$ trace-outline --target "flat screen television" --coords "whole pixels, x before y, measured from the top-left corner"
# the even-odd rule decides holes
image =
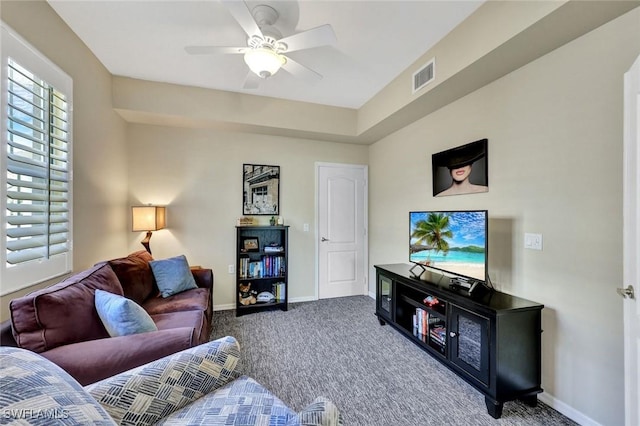
[[[409,213],[409,230],[410,234],[409,249],[409,261],[456,276],[486,283],[487,261],[487,253],[488,217],[486,209],[473,211],[415,211]]]

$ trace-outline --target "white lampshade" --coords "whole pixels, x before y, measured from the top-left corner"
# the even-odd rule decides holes
[[[141,231],[154,231],[162,229],[166,227],[165,206],[132,206],[132,232]]]
[[[269,77],[275,74],[280,68],[280,67],[286,63],[286,58],[267,48],[262,47],[260,48],[252,49],[247,51],[244,56],[244,60],[251,70],[251,71],[263,78]]]

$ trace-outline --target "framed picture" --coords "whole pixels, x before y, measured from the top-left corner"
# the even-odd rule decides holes
[[[243,164],[243,215],[265,215],[276,216],[280,214],[279,202],[280,166]]]
[[[488,139],[483,139],[431,155],[432,156],[433,196],[444,196],[488,192]]]
[[[259,251],[259,241],[258,237],[241,237],[241,251],[244,252],[255,252]]]

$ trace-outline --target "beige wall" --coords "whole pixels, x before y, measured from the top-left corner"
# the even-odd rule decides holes
[[[111,76],[101,64],[44,1],[26,1],[16,2],[3,0],[0,9],[0,19],[72,77],[74,85],[73,159],[74,163],[73,192],[74,238],[74,270],[82,270],[102,259],[120,255],[127,249],[127,172],[125,134],[125,123],[113,110],[111,104]],[[8,303],[13,298],[58,280],[53,280],[0,298],[0,321],[9,318]]]
[[[317,161],[369,164],[370,264],[407,261],[408,210],[487,208],[490,213],[490,272],[497,288],[544,303],[543,383],[549,403],[584,420],[606,425],[623,424],[622,329],[621,300],[614,293],[622,278],[621,250],[622,74],[640,52],[640,12],[636,10],[437,111],[368,147],[311,140],[204,129],[124,123],[113,111],[111,97],[112,77],[43,1],[1,2],[0,18],[73,77],[75,94],[74,157],[75,270],[82,270],[97,261],[139,249],[142,234],[130,232],[129,205],[140,203],[168,203],[168,229],[155,232],[150,244],[157,259],[184,253],[192,263],[212,267],[216,273],[215,302],[218,307],[231,307],[236,293],[232,275],[227,274],[227,265],[235,263],[235,221],[241,211],[241,167],[244,162],[281,165],[281,205],[286,224],[291,225],[290,298],[306,301],[314,297],[314,235],[301,230],[305,222],[314,230],[314,165]],[[437,199],[431,197],[430,154],[484,137],[489,138],[490,193]],[[543,252],[522,250],[524,231],[544,234]],[[6,305],[15,294],[0,298],[0,321],[7,318]]]
[[[462,209],[488,209],[490,217],[489,274],[500,290],[543,303],[543,387],[547,393],[546,401],[578,412],[603,426],[624,424],[622,300],[614,291],[622,282],[622,118],[623,74],[640,52],[640,11],[635,10],[487,86],[443,108],[371,146],[370,157],[370,264],[398,262],[407,262],[407,212],[411,210]],[[432,198],[430,154],[485,137],[489,139],[489,192],[485,194]],[[543,233],[544,251],[523,250],[524,232]]]
[[[129,184],[131,203],[154,203],[167,204],[168,229],[155,232],[150,243],[155,259],[185,254],[190,263],[212,268],[215,274],[214,303],[217,308],[235,308],[235,290],[234,275],[228,274],[228,265],[235,264],[235,220],[242,215],[242,163],[277,165],[281,167],[280,198],[281,215],[290,227],[289,240],[292,249],[289,256],[289,299],[310,300],[315,298],[314,272],[315,268],[314,234],[315,222],[315,162],[333,162],[363,164],[368,162],[368,146],[219,131],[208,129],[196,129],[138,124],[129,126],[127,137],[129,144]],[[139,241],[145,235],[129,232],[129,250],[141,249]],[[304,223],[309,223],[311,232],[303,232]],[[269,218],[257,216],[266,224]]]

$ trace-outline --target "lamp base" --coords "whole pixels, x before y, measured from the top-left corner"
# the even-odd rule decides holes
[[[150,254],[152,254],[150,247],[150,239],[152,235],[152,233],[151,231],[147,231],[146,237],[141,241],[141,243],[145,248],[148,252]]]

